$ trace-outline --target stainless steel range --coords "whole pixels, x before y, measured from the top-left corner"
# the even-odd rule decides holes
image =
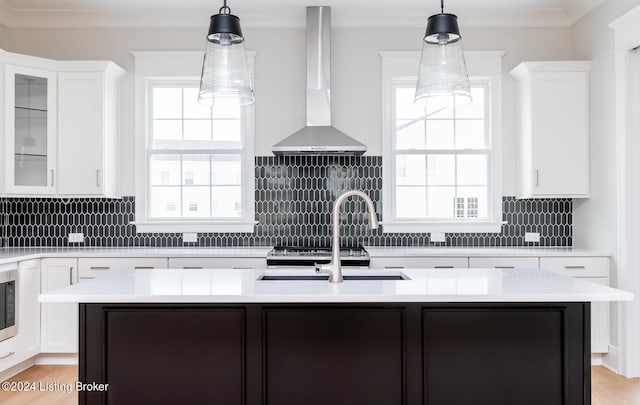
[[[267,256],[267,263],[268,267],[298,266],[313,266],[316,264],[322,264],[331,262],[331,247],[292,247],[276,246],[271,250]],[[362,247],[354,247],[352,248],[341,248],[341,265],[355,267],[369,267],[370,259],[368,252]]]

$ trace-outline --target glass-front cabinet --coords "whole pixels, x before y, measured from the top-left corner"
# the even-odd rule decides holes
[[[11,65],[5,65],[5,155],[5,191],[9,194],[54,194],[56,189],[56,94],[56,72]]]

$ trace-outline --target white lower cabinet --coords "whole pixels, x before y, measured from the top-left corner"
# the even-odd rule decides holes
[[[18,332],[20,344],[21,359],[24,360],[40,353],[40,344],[41,340],[40,331],[40,305],[38,299],[41,288],[41,262],[39,259],[20,262],[18,266],[19,289],[18,306]]]
[[[158,269],[167,268],[168,264],[167,258],[121,258],[104,257],[102,258],[78,258],[78,273],[80,282],[87,279],[91,279],[102,275],[109,271],[131,269]]]
[[[20,361],[18,360],[19,354],[19,337],[17,335],[10,338],[0,341],[0,372],[14,365]],[[15,271],[18,267],[17,263],[10,263],[6,264],[0,265],[0,271]],[[17,288],[20,288],[19,283]],[[19,325],[19,318],[18,323]]]
[[[17,334],[13,337],[0,342],[0,372],[5,370],[40,353],[40,306],[38,302],[38,296],[40,292],[40,260],[29,260],[0,267],[18,269],[16,303],[16,316]]]
[[[554,272],[568,276],[608,286],[610,281],[610,269],[609,258],[603,257],[540,257],[540,269]],[[593,302],[591,305],[591,351],[594,353],[607,353],[610,339],[610,302]]]
[[[174,269],[193,269],[216,268],[239,269],[259,269],[266,268],[266,258],[253,258],[231,257],[218,257],[214,258],[208,257],[202,257],[198,258],[194,257],[182,257],[178,258],[169,258],[168,267]]]
[[[539,268],[539,257],[469,257],[469,268],[502,268],[506,269],[515,268]]]
[[[41,303],[41,351],[45,353],[76,353],[78,349],[78,305],[74,303]],[[77,283],[77,258],[46,258],[42,260],[41,292],[43,293]]]
[[[397,269],[404,268],[469,268],[468,257],[372,257],[370,263],[370,267],[373,268]]]

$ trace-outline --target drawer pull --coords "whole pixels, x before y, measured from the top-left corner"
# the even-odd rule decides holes
[[[565,269],[571,270],[580,269],[584,269],[587,267],[583,265],[570,265],[569,266],[565,266],[564,265]]]
[[[108,270],[112,267],[106,266],[90,266],[90,269],[93,270]]]
[[[201,266],[183,266],[183,269],[203,269],[203,267]]]
[[[385,269],[402,269],[405,267],[403,266],[385,266]]]
[[[234,267],[231,269],[254,269],[251,267]]]
[[[515,266],[494,266],[494,268],[499,269],[515,269]]]
[[[6,359],[7,358],[15,354],[15,352],[9,352],[9,353],[1,357],[0,356],[0,360]]]
[[[454,267],[455,266],[447,265],[444,265],[440,266],[435,266],[432,268],[439,269],[453,269]]]
[[[135,266],[134,269],[154,269],[154,267],[152,266]]]

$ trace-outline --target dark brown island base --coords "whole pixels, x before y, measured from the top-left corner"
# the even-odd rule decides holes
[[[324,304],[80,304],[80,381],[109,384],[107,391],[79,391],[80,405],[203,404],[228,405],[396,405],[590,405],[590,368],[589,303],[558,303],[356,303]]]

